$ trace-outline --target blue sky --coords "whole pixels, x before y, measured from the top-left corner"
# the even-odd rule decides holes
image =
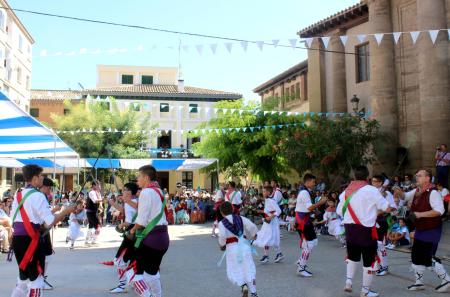
[[[178,66],[178,50],[167,47],[177,48],[179,41],[188,47],[188,51],[181,50],[181,61],[186,85],[242,93],[247,100],[258,99],[258,95],[253,93],[252,89],[286,69],[298,63],[306,58],[306,50],[265,46],[261,52],[256,45],[250,45],[245,53],[239,43],[234,43],[231,54],[226,49],[222,40],[194,37],[71,21],[16,12],[36,41],[33,47],[33,63],[32,88],[60,89],[78,88],[78,81],[86,88],[96,87],[96,64],[163,66]],[[289,44],[288,39],[297,38],[296,32],[301,29],[358,2],[358,0],[286,0],[280,1],[270,0],[215,0],[146,0],[113,1],[97,0],[93,1],[81,0],[42,0],[38,1],[24,0],[10,0],[9,5],[16,8],[137,25],[156,27],[173,30],[223,36],[256,41],[269,41],[280,38],[280,44]],[[81,48],[86,48],[88,52],[112,49],[128,49],[125,53],[78,54]],[[61,51],[64,55],[40,57],[41,50],[47,50],[50,56]],[[203,54],[199,55],[194,47],[199,44],[204,44]],[[216,55],[212,54],[208,45],[218,43]],[[76,55],[65,55],[76,50]]]

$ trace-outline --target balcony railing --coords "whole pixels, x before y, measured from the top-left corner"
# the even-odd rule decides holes
[[[195,158],[192,150],[184,148],[172,148],[168,149],[158,148],[150,148],[149,151],[152,159],[153,158],[164,158],[162,159],[171,158],[176,158],[180,159]]]

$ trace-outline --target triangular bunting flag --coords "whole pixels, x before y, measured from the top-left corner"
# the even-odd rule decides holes
[[[378,47],[380,45],[384,36],[384,34],[382,33],[376,33],[378,34],[374,34],[375,39],[376,39]]]
[[[239,110],[239,115],[242,115],[243,111],[244,110]]]
[[[217,46],[219,45],[215,44],[210,44],[210,48],[213,54],[216,54]]]
[[[321,37],[321,39],[325,48],[326,49],[327,49],[329,44],[330,38],[331,37]]]
[[[246,41],[241,41],[241,44],[240,42],[242,49],[243,47],[244,52],[246,52],[248,47],[248,42]]]
[[[228,42],[224,44],[226,45],[225,46],[228,52],[231,53],[232,47],[233,47],[233,43],[229,42]]]
[[[256,43],[258,47],[260,50],[261,52],[263,50],[264,42],[265,41],[256,41]]]
[[[271,111],[272,116],[273,115],[277,113],[277,111]]]
[[[266,115],[270,112],[268,111],[264,111],[263,114]]]
[[[430,30],[428,31],[433,44],[434,45],[437,39],[438,33],[439,35],[439,30]]]
[[[396,45],[398,43],[399,39],[401,36],[402,32],[393,32],[393,37]]]
[[[344,35],[340,36],[340,39],[344,47],[345,47],[348,40],[348,36]]]
[[[447,29],[447,31],[449,39],[450,41],[450,29]]]
[[[357,35],[357,37],[360,43],[364,43],[366,38],[366,35],[364,34],[361,34]]]
[[[189,52],[189,49],[188,51],[189,47],[188,45],[182,45],[183,50],[187,53]]]
[[[306,38],[304,39],[306,43],[308,48],[312,48],[311,47],[313,40],[313,38]]]
[[[195,46],[197,51],[199,55],[202,55],[203,49],[203,45],[199,44]]]
[[[421,32],[419,31],[413,31],[409,33],[411,34],[410,35],[414,45],[415,44],[416,44],[418,38]]]
[[[254,127],[251,127],[249,128],[252,133],[254,131]]]
[[[280,40],[272,40],[273,46],[276,48],[278,45]]]
[[[297,43],[297,39],[289,39],[289,42],[292,48],[295,49]]]

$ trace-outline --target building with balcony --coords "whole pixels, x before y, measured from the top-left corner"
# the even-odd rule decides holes
[[[67,99],[73,102],[84,102],[88,104],[98,100],[104,101],[111,97],[115,99],[120,109],[124,110],[133,107],[136,112],[143,112],[150,113],[151,125],[156,124],[161,133],[157,134],[151,134],[150,140],[145,149],[149,151],[151,158],[171,158],[176,159],[192,158],[192,144],[201,140],[201,138],[188,138],[186,133],[181,133],[181,130],[187,132],[195,129],[202,123],[214,117],[214,104],[219,101],[226,100],[238,100],[243,96],[237,93],[220,91],[197,87],[185,86],[183,80],[177,78],[178,70],[173,67],[119,66],[109,65],[97,65],[97,84],[95,88],[90,88],[79,91],[55,90],[32,90],[31,110],[33,115],[39,120],[51,123],[50,117],[51,113],[65,114],[63,101]],[[167,170],[158,173],[164,187],[168,188],[171,193],[175,191],[177,182],[187,186],[191,185],[195,187],[210,188],[213,184],[212,178],[198,171],[181,171]]]

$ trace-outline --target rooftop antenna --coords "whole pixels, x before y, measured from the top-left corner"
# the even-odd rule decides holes
[[[181,57],[181,45],[182,47],[181,39],[179,39],[178,56],[178,80],[182,80],[182,74]]]
[[[178,55],[178,80],[177,89],[179,93],[183,93],[184,91],[184,81],[182,77],[181,57],[181,39],[179,40]]]

